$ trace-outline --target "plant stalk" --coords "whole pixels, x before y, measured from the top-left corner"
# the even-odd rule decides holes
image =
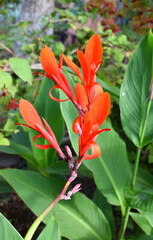
[[[24,239],[25,240],[31,240],[35,232],[39,225],[42,221],[44,218],[55,205],[62,199],[65,194],[65,193],[67,190],[72,181],[76,178],[77,174],[76,173],[77,170],[73,171],[72,169],[70,176],[68,180],[64,186],[62,190],[58,195],[45,209],[36,219],[31,226],[28,231]]]
[[[146,116],[143,127],[141,134],[140,142],[140,146],[137,149],[136,158],[134,168],[132,179],[131,186],[133,188],[135,184],[138,168],[139,164],[141,149],[143,141],[146,128],[148,117],[151,105],[151,101],[149,101],[147,109]],[[122,218],[122,222],[120,230],[119,237],[120,240],[124,238],[124,236],[126,229],[129,217],[130,209],[131,209],[128,205],[126,208],[125,214]]]

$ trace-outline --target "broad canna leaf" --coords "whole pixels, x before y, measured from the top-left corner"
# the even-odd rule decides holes
[[[137,238],[134,239],[136,240],[153,240],[153,236],[146,235],[142,235]],[[129,240],[130,240],[130,239],[129,238]],[[132,240],[132,239],[131,238],[131,240]]]
[[[84,195],[80,193],[76,193],[70,201],[61,200],[44,219],[45,224],[46,222],[47,224],[52,214],[54,214],[56,218],[59,225],[61,231],[61,235],[69,239],[74,240],[82,239],[85,240],[111,240],[111,231],[108,223],[105,217],[99,208],[90,200]],[[0,170],[1,176],[11,185],[29,208],[38,216],[44,209],[57,195],[61,190],[64,184],[54,179],[50,179],[43,177],[38,173],[30,171],[26,171],[13,169]]]
[[[38,95],[37,97],[34,105],[40,117],[44,117],[44,118],[48,123],[52,129],[55,135],[58,142],[59,144],[64,134],[64,122],[61,115],[59,103],[56,102],[49,98],[49,90],[53,87],[53,83],[50,79],[44,78]],[[36,132],[32,130],[30,130],[30,137],[31,143],[35,158],[37,159],[37,163],[41,169],[44,169],[48,167],[55,159],[56,155],[56,151],[52,148],[46,150],[38,149],[33,143],[33,138],[36,134]],[[41,144],[39,145],[48,144],[47,140],[43,139],[39,139],[36,143]],[[54,95],[54,96],[58,98],[58,94],[55,90]]]
[[[136,209],[143,215],[144,215],[152,226],[153,228],[153,213],[152,215],[153,209],[153,188],[145,188],[138,191],[130,189],[127,189],[126,192],[125,197],[126,195],[126,200],[130,207]]]
[[[7,219],[0,213],[0,238],[4,240],[23,240],[23,239],[19,233],[17,231]]]
[[[47,225],[43,230],[37,239],[38,240],[52,239],[53,240],[61,240],[60,234],[60,230],[57,222],[55,216],[52,216],[48,222]]]
[[[126,200],[128,204],[129,204],[131,208],[134,208],[143,212],[153,212],[153,189],[146,189],[145,188],[138,191],[133,190],[131,189],[127,189],[126,192]]]
[[[147,219],[146,218],[146,217],[139,213],[131,212],[130,215],[132,218],[144,232],[145,233],[148,235],[153,235],[153,229],[151,225]]]
[[[147,120],[146,118],[147,110],[149,102],[148,97],[149,99],[149,89],[152,77],[153,77],[153,37],[151,29],[137,47],[128,65],[127,69],[121,89],[120,94],[120,101],[121,119],[123,128],[126,134],[131,141],[138,147],[144,146],[153,140],[153,126],[152,122],[153,116],[153,103],[152,101],[149,114]],[[145,124],[145,120],[147,122],[144,137],[143,136],[143,129]]]

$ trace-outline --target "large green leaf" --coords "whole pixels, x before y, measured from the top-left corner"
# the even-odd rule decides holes
[[[10,58],[9,61],[10,66],[13,71],[14,71],[16,75],[20,77],[23,81],[26,81],[31,84],[33,79],[32,73],[28,62],[26,59],[16,58]]]
[[[47,223],[53,213],[54,213],[60,227],[62,236],[64,236],[72,240],[97,240],[95,239],[104,240],[111,240],[111,233],[110,228],[106,219],[102,212],[100,210],[95,204],[81,193],[76,193],[70,201],[61,200],[45,218],[45,223]],[[60,191],[63,185],[54,179],[50,179],[43,177],[38,173],[30,171],[25,171],[13,169],[6,169],[4,170],[0,170],[0,174],[4,177],[15,190],[23,200],[36,215],[39,215],[44,208],[55,198]]]
[[[108,203],[106,199],[97,188],[96,191],[95,191],[93,200],[96,204],[102,211],[106,217],[109,223],[111,228],[112,234],[113,236],[114,230],[114,217],[113,215],[112,206]]]
[[[60,230],[56,220],[55,216],[52,216],[50,220],[48,221],[47,225],[43,230],[37,239],[38,240],[46,240],[44,239],[48,240],[46,239],[50,240],[48,239],[57,240],[61,240],[60,234]]]
[[[137,238],[134,239],[136,240],[153,240],[153,236],[143,235],[142,235]],[[131,240],[133,240],[132,238]]]
[[[130,207],[138,210],[141,214],[145,216],[153,228],[153,225],[153,192],[153,188],[149,189],[146,188],[142,189],[141,189],[138,191],[130,189],[127,189],[126,192],[126,200]]]
[[[120,99],[121,119],[124,131],[131,141],[138,147],[144,146],[153,140],[153,126],[152,122],[153,116],[153,102],[151,103],[151,107],[147,120],[146,115],[149,102],[148,98],[149,96],[149,89],[152,77],[153,71],[153,36],[151,30],[150,30],[143,40],[140,43],[137,47],[129,63],[124,79],[121,90]],[[142,134],[145,123],[145,119],[147,122],[146,129],[143,140],[142,138]]]
[[[35,165],[37,168],[37,163],[35,158],[34,157],[32,152],[31,149],[30,149],[27,147],[21,144],[15,143],[17,142],[10,141],[10,145],[8,146],[0,146],[0,151],[10,154],[16,154],[22,157],[27,160],[27,161],[33,165]]]
[[[49,90],[53,87],[53,83],[50,79],[44,78],[37,98],[35,103],[35,107],[37,110],[39,115],[45,119],[48,123],[52,129],[55,135],[58,142],[59,144],[64,134],[64,123],[63,119],[61,115],[59,103],[52,100],[49,96]],[[37,159],[37,163],[41,169],[47,168],[51,163],[55,160],[56,152],[53,148],[48,149],[48,150],[37,149],[33,143],[33,138],[36,134],[36,132],[32,130],[30,130],[30,138],[33,151],[36,159]],[[46,140],[45,139],[41,139],[36,141],[40,144],[48,144]],[[56,98],[58,98],[58,94],[55,89],[55,92],[53,93]]]
[[[20,235],[16,230],[6,218],[0,213],[0,239],[5,240],[23,240],[23,239]]]
[[[142,189],[138,191],[132,190],[134,189],[128,189],[130,190],[126,190],[126,200],[130,206],[130,207],[135,208],[143,212],[153,212],[153,189]]]
[[[139,167],[138,170],[136,181],[135,185],[135,189],[137,190],[141,190],[143,188],[151,188],[149,189],[153,188],[153,175],[148,172],[148,171],[144,169]]]
[[[117,133],[113,130],[111,125],[108,123],[104,123],[102,128],[112,128],[111,132],[104,132],[98,137],[97,142],[101,149],[102,154],[98,159],[94,159],[90,161],[84,161],[84,164],[93,172],[94,178],[98,188],[107,199],[109,203],[122,206],[122,210],[124,210],[125,201],[124,196],[124,187],[130,183],[131,175],[131,171],[127,156],[126,147],[124,142],[120,138]],[[72,130],[72,125],[74,120],[77,116],[77,110],[70,101],[66,101],[68,102],[61,103],[61,110],[68,130],[72,145],[76,153],[78,152],[78,137]],[[64,94],[61,92],[61,99],[64,99]]]
[[[142,214],[133,212],[131,213],[130,214],[130,215],[132,218],[144,232],[148,235],[153,235],[153,228],[147,219]]]

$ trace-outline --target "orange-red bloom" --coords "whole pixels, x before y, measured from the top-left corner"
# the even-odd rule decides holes
[[[99,157],[101,153],[101,151],[98,145],[95,141],[97,137],[101,132],[111,130],[109,129],[104,129],[100,130],[99,128],[100,126],[105,120],[109,113],[110,105],[110,101],[109,92],[108,94],[107,92],[103,94],[99,94],[94,101],[91,106],[90,109],[86,110],[84,118],[82,117],[80,113],[79,112],[79,117],[74,121],[73,126],[72,128],[75,133],[79,134],[79,156],[80,162],[84,156],[85,161],[86,160],[87,160]],[[86,93],[83,87],[79,82],[76,86],[75,90],[77,98],[80,102],[79,103],[84,110],[85,110],[87,105],[88,105]],[[90,147],[92,151],[91,155],[86,154],[86,153],[89,149]]]
[[[102,49],[102,45],[99,37],[98,34],[94,34],[89,40],[87,43],[85,50],[85,55],[81,50],[77,50],[77,53],[78,57],[81,67],[83,73],[83,77],[79,69],[76,64],[75,64],[69,59],[65,56],[64,55],[64,59],[66,63],[77,75],[81,80],[84,85],[88,98],[90,105],[94,100],[95,92],[97,92],[97,91],[102,94],[102,89],[100,85],[101,84],[96,83],[96,73],[99,68],[102,61],[102,53],[103,53]]]
[[[67,101],[65,100],[59,100],[52,96],[51,91],[56,88],[63,90],[63,91],[68,97],[72,102],[75,102],[75,99],[69,83],[65,76],[64,75],[62,69],[62,64],[63,52],[61,55],[59,62],[59,64],[57,65],[54,53],[53,53],[49,47],[45,46],[46,47],[42,49],[40,56],[41,63],[43,68],[46,73],[46,77],[51,79],[57,84],[51,89],[49,94],[52,99],[56,101]]]
[[[55,149],[64,160],[65,158],[65,156],[61,150],[59,146],[55,136],[53,132],[47,122],[42,117],[44,124],[43,126],[43,124],[36,110],[31,103],[24,99],[20,99],[19,106],[20,112],[23,118],[28,125],[24,124],[17,123],[17,125],[20,125],[28,127],[35,130],[40,133],[33,138],[33,143],[34,141],[35,146],[41,149],[47,149],[51,147],[55,148]],[[40,137],[44,138],[51,144],[45,145],[39,145],[35,143],[35,140]],[[44,126],[45,124],[47,131]]]

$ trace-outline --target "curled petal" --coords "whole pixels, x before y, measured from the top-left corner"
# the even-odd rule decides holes
[[[36,147],[40,149],[48,149],[52,147],[52,145],[51,144],[45,145],[47,144],[41,145],[39,145],[35,143],[35,140],[40,137],[42,138],[44,137],[40,134],[36,135],[33,139],[33,142]]]
[[[14,123],[14,125],[18,125],[27,127],[32,129],[34,130],[36,130],[28,125],[20,123]]]
[[[60,102],[64,102],[70,100],[68,99],[63,100],[55,98],[51,93],[53,89],[57,88],[61,89],[56,85],[50,89],[49,94],[50,98],[55,101]]]
[[[80,132],[77,126],[81,127],[80,126],[79,122],[79,118],[76,118],[73,123],[72,128],[72,129],[75,133],[80,135]],[[80,129],[81,131],[81,128]]]
[[[44,76],[48,78],[48,77],[50,77],[45,74],[37,72],[33,72],[32,74],[36,74]]]
[[[97,143],[93,142],[90,143],[91,152],[92,150],[91,155],[85,154],[84,157],[85,160],[91,160],[91,159],[99,157],[101,155],[101,151],[99,145]]]

